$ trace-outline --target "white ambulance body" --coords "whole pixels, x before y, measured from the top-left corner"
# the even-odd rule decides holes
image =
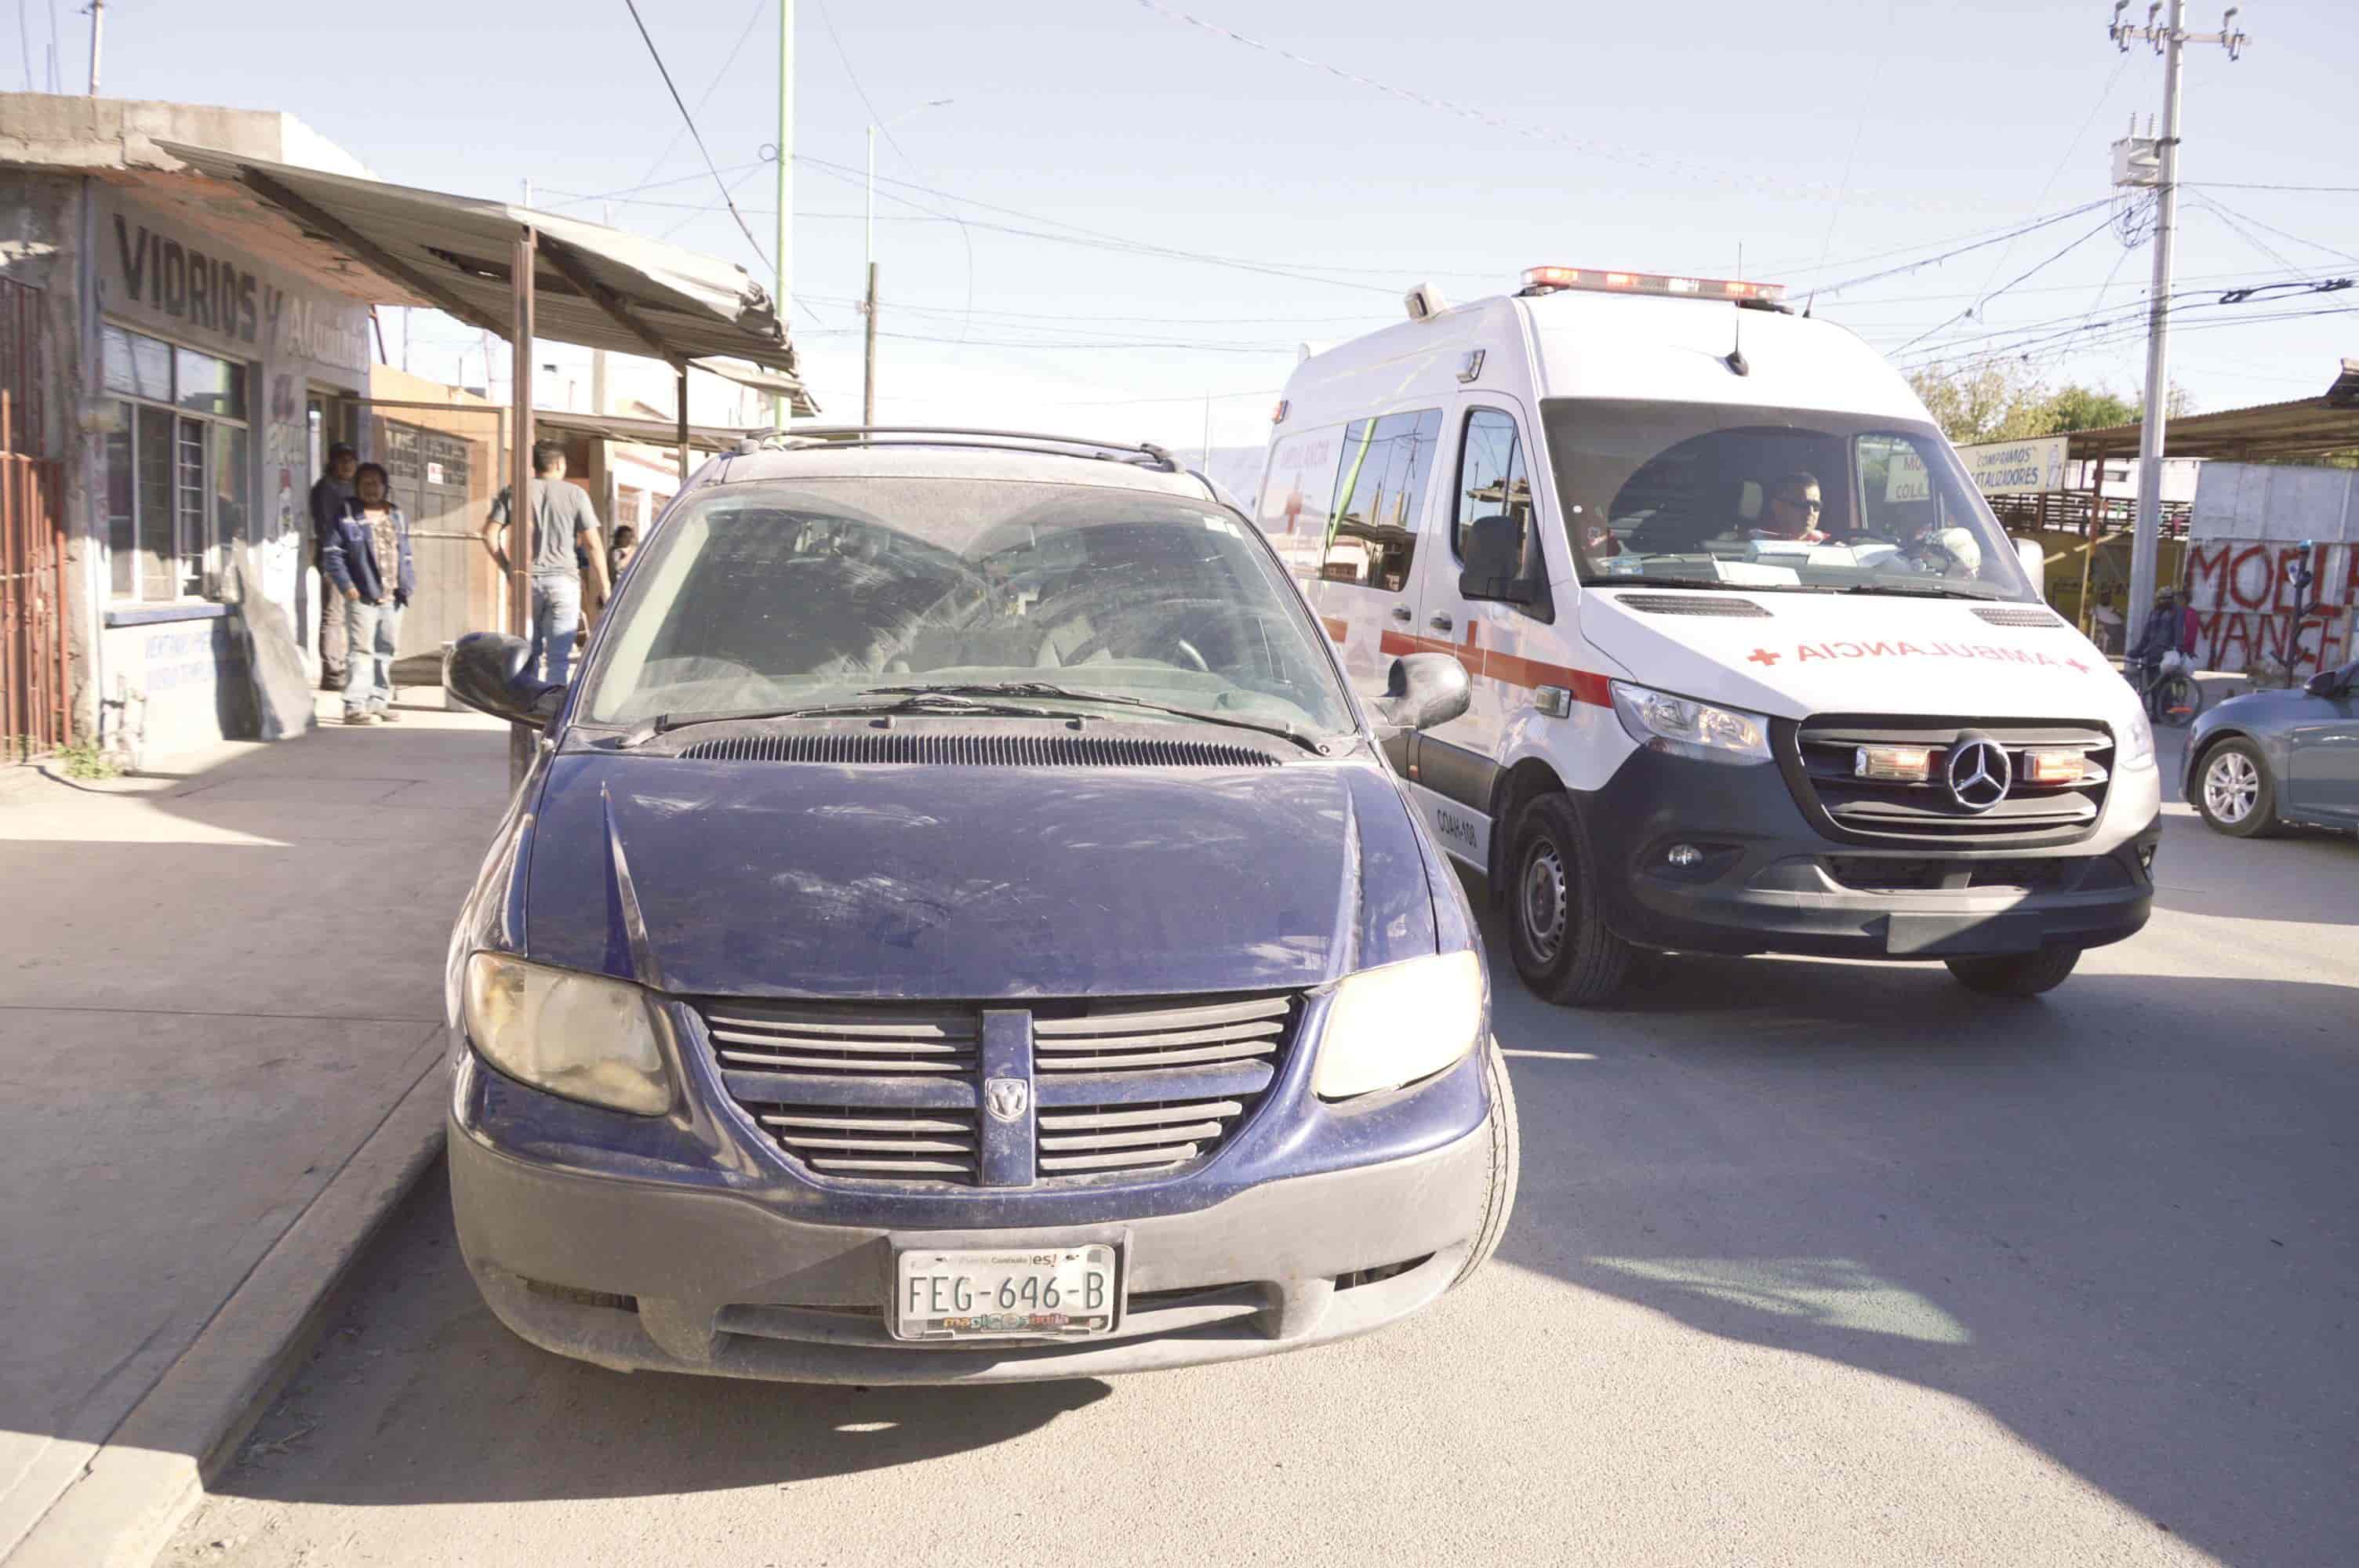
[[[1603,1000],[1640,949],[1941,960],[1977,990],[2026,996],[2060,982],[2084,948],[2132,935],[2147,918],[2160,796],[2151,734],[2133,691],[2076,629],[2044,608],[2032,577],[1904,379],[1843,329],[1787,313],[1762,285],[1535,268],[1521,293],[1448,309],[1418,290],[1408,320],[1301,362],[1281,402],[1255,516],[1302,585],[1357,690],[1380,695],[1402,654],[1453,653],[1473,678],[1465,715],[1387,745],[1442,846],[1505,899],[1516,965],[1536,992],[1570,1004]]]

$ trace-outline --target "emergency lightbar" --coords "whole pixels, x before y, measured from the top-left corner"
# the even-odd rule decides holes
[[[1544,265],[1528,268],[1521,275],[1526,293],[1542,293],[1571,289],[1737,300],[1756,299],[1771,303],[1783,299],[1784,285]]]

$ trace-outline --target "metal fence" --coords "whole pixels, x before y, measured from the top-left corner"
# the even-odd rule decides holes
[[[46,455],[47,395],[40,342],[41,291],[0,278],[0,752],[13,761],[70,744],[73,736],[67,676],[66,560],[61,519],[62,465]]]

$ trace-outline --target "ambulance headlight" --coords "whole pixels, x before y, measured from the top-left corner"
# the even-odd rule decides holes
[[[1767,718],[1745,711],[1720,708],[1617,680],[1610,683],[1614,707],[1625,730],[1637,743],[1651,750],[1712,762],[1738,764],[1769,762]]]
[[[2123,731],[2120,764],[2125,771],[2143,771],[2156,766],[2155,742],[2150,724],[2143,710],[2132,707]]]

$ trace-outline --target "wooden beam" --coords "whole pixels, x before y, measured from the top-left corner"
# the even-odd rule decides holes
[[[377,272],[413,289],[451,315],[496,336],[507,337],[511,325],[467,302],[463,297],[415,265],[399,259],[341,219],[321,208],[270,176],[245,165],[239,169],[245,183],[258,195],[306,226],[328,236]]]
[[[618,292],[592,275],[580,254],[561,242],[543,235],[539,243],[539,253],[590,301],[646,347],[649,353],[685,373],[686,356],[669,347],[657,331],[647,324]]]

